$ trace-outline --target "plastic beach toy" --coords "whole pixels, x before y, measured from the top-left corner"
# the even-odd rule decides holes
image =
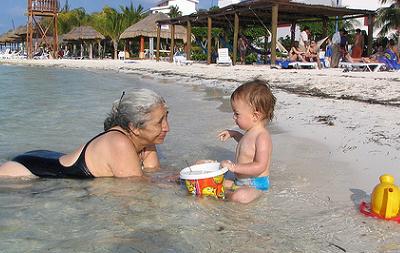
[[[368,216],[388,220],[394,220],[400,222],[399,212],[400,206],[400,190],[394,183],[394,176],[387,174],[383,174],[385,175],[380,176],[380,183],[374,189],[371,196],[371,203],[370,207],[366,202],[362,202],[360,206],[360,212]]]
[[[224,174],[229,170],[226,168],[220,168],[220,163],[205,163],[201,164],[189,166],[181,170],[180,174],[180,178],[185,181],[185,185],[189,193],[194,195],[201,196],[211,196],[217,198],[225,198],[223,184],[224,178]]]

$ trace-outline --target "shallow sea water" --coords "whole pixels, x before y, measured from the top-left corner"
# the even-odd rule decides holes
[[[215,138],[219,130],[234,127],[224,91],[188,85],[180,85],[168,79],[141,78],[133,75],[75,70],[0,66],[0,163],[19,153],[34,149],[49,149],[65,152],[69,152],[101,131],[103,121],[111,106],[111,102],[120,97],[121,91],[129,87],[149,87],[165,97],[170,107],[170,132],[164,144],[160,148],[162,171],[148,175],[153,179],[151,183],[133,179],[116,179],[112,178],[89,180],[39,179],[30,180],[0,179],[0,252],[400,252],[400,231],[398,224],[366,219],[358,214],[356,206],[366,193],[356,189],[350,196],[352,201],[336,200],[325,191],[318,191],[319,185],[314,185],[298,176],[295,170],[296,166],[311,167],[322,181],[329,179],[338,163],[322,155],[324,147],[316,145],[320,152],[308,152],[300,147],[306,140],[289,136],[275,123],[271,127],[276,152],[281,153],[273,159],[272,190],[251,205],[240,205],[221,200],[189,196],[178,184],[164,180],[166,176],[174,175],[189,162],[199,159],[233,159],[235,142],[221,143]],[[293,155],[287,145],[299,147],[297,151],[307,155],[301,165],[292,163],[289,158]],[[327,172],[319,172],[315,168],[325,167]]]

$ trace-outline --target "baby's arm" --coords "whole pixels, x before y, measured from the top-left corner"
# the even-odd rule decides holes
[[[272,142],[270,137],[268,133],[261,133],[256,139],[255,148],[255,152],[254,161],[247,163],[239,163],[235,164],[230,161],[221,161],[221,167],[226,167],[231,171],[238,174],[249,176],[257,176],[261,174],[268,169],[270,158],[272,151]],[[240,154],[238,154],[238,158],[240,158]]]
[[[237,131],[233,130],[224,130],[218,134],[218,138],[222,141],[225,141],[230,138],[234,138],[235,140],[235,141],[239,142],[243,135],[243,134]]]

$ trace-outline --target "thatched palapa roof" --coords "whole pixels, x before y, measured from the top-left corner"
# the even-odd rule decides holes
[[[0,43],[7,43],[14,42],[18,42],[22,40],[21,37],[16,34],[15,33],[14,31],[10,31],[0,35]]]
[[[133,38],[140,36],[149,37],[157,37],[157,21],[162,20],[169,19],[168,15],[160,12],[159,13],[151,14],[145,18],[136,23],[129,27],[121,34],[120,39],[124,39]],[[183,39],[185,42],[187,38],[186,32],[186,28],[182,26],[178,25],[175,28],[175,39]],[[161,26],[161,30],[160,37],[163,38],[171,38],[171,30],[169,25]]]
[[[73,29],[68,33],[63,36],[63,40],[66,41],[71,41],[90,40],[94,40],[105,39],[105,37],[100,33],[90,26],[81,26]]]

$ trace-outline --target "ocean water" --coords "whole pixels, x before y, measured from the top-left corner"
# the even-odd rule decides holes
[[[88,180],[42,179],[27,180],[15,179],[0,179],[0,252],[396,252],[400,251],[399,237],[400,231],[395,223],[368,220],[357,212],[357,203],[368,194],[355,188],[346,200],[338,200],[300,176],[296,171],[300,166],[316,173],[322,185],[325,179],[333,188],[335,181],[329,181],[335,168],[347,166],[331,160],[325,147],[315,142],[316,152],[308,152],[303,144],[311,141],[291,136],[275,122],[271,127],[276,152],[281,153],[273,162],[272,187],[262,198],[249,205],[240,205],[226,201],[188,196],[182,187],[165,179],[176,174],[187,164],[199,159],[233,159],[235,142],[220,143],[216,137],[219,130],[234,127],[225,92],[217,89],[193,86],[189,83],[180,84],[178,80],[145,78],[129,74],[50,68],[0,66],[0,162],[4,162],[19,153],[34,149],[51,149],[67,153],[85,142],[102,130],[103,121],[111,106],[113,100],[119,99],[122,90],[131,87],[146,87],[154,90],[165,97],[170,107],[170,132],[164,144],[159,146],[163,170],[149,175],[151,182],[134,179],[119,179],[111,178]],[[298,153],[305,157],[302,161],[290,159]],[[322,166],[326,171],[319,171]]]

